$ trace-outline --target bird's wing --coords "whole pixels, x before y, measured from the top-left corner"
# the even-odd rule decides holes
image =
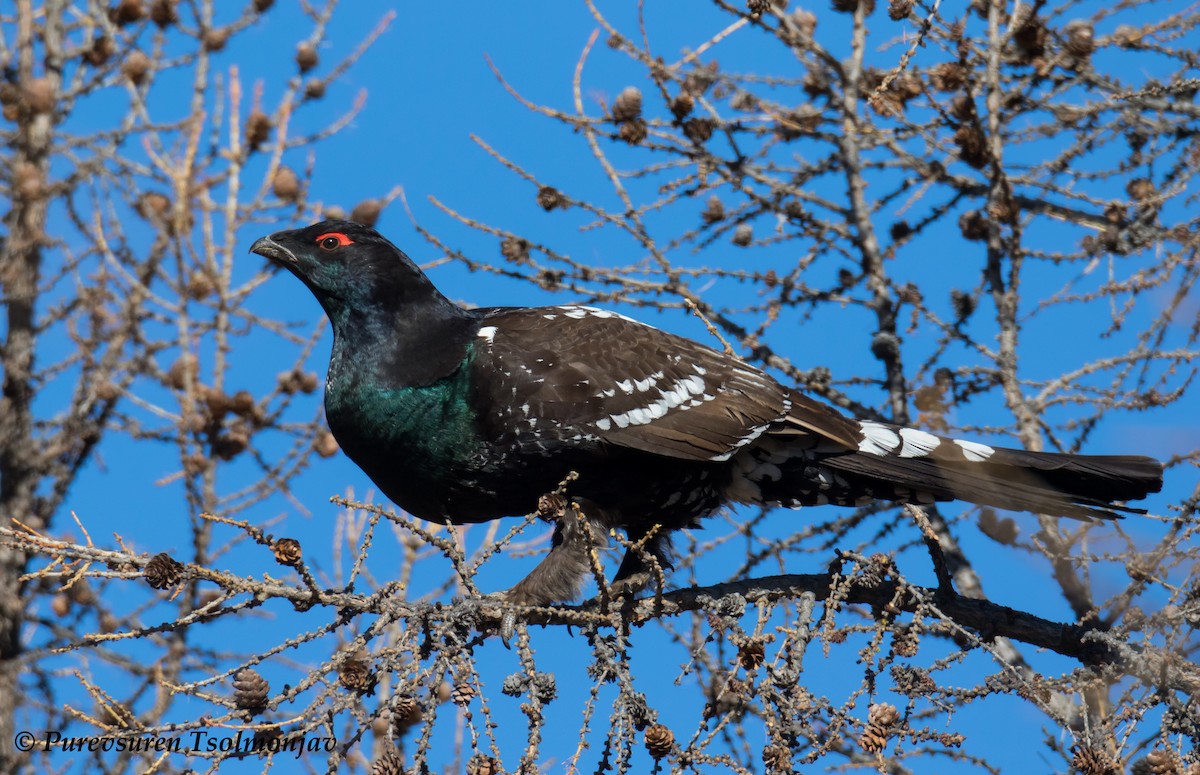
[[[504,415],[496,418],[496,427],[524,438],[561,441],[592,439],[680,459],[722,461],[766,432],[808,435],[841,448],[856,448],[860,435],[857,424],[828,407],[783,386],[764,373],[734,357],[608,311],[585,307],[493,309],[484,318],[476,340],[476,380],[487,393],[486,403]]]

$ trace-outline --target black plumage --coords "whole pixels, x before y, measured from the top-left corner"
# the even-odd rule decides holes
[[[857,505],[876,500],[922,503],[951,500],[1078,518],[1115,518],[1127,502],[1161,489],[1162,465],[1143,456],[1087,456],[1021,451],[936,436],[920,430],[852,419],[731,356],[606,310],[577,306],[463,309],[447,300],[404,253],[371,229],[349,221],[327,221],[259,239],[251,249],[290,270],[310,288],[332,321],[334,344],[325,396],[328,423],[342,448],[395,503],[420,518],[464,524],[528,513],[572,471],[579,473],[567,492],[584,519],[558,519],[552,551],[528,577],[505,594],[512,601],[537,604],[572,598],[588,571],[588,548],[615,527],[636,541],[653,532],[644,549],[666,564],[670,535],[729,503],[799,506],[824,504]],[[645,562],[631,551],[617,572],[616,581],[634,587],[646,578]]]

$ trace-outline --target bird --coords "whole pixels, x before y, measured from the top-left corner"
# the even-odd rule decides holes
[[[956,500],[989,507],[1088,520],[1145,512],[1124,504],[1162,489],[1163,465],[1149,456],[1096,456],[1010,449],[884,422],[853,418],[737,357],[605,309],[583,305],[463,307],[443,295],[414,261],[377,231],[351,220],[325,220],[303,228],[275,232],[254,242],[251,251],[288,270],[313,293],[331,323],[333,342],[324,395],[326,422],[342,450],[388,498],[414,518],[465,525],[533,513],[541,503],[554,523],[550,550],[527,576],[499,596],[507,602],[537,607],[576,599],[591,573],[593,550],[619,529],[630,543],[611,584],[621,594],[635,592],[672,562],[671,537],[732,504],[796,507],[823,505],[860,506],[878,501],[923,505]]]

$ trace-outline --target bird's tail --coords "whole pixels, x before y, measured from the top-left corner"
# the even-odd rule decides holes
[[[1084,519],[1098,518],[1115,519],[1123,513],[1146,513],[1123,504],[1162,489],[1163,467],[1159,461],[1143,456],[1097,456],[1024,451],[941,437],[919,430],[866,421],[861,424],[863,438],[857,450],[824,454],[812,449],[779,460],[789,445],[781,439],[773,445],[777,476],[764,477],[758,483],[763,501],[803,505],[826,502],[853,505],[877,499],[916,503],[959,500],[992,507]]]

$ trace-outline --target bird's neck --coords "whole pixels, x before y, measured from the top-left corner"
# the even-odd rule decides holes
[[[399,309],[365,305],[343,305],[327,308],[334,334],[334,344],[330,368],[331,382],[343,373],[353,373],[389,388],[426,386],[443,379],[458,369],[479,326],[476,312],[463,309],[443,298],[434,298],[406,305]]]
[[[453,462],[470,453],[475,432],[470,403],[469,360],[479,323],[474,313],[410,305],[399,311],[388,312],[362,307],[331,317],[335,335],[325,396],[326,418],[343,451],[372,477],[392,499],[404,507],[430,517],[444,516],[444,504],[426,499],[426,489],[437,490],[434,484],[453,474]]]

